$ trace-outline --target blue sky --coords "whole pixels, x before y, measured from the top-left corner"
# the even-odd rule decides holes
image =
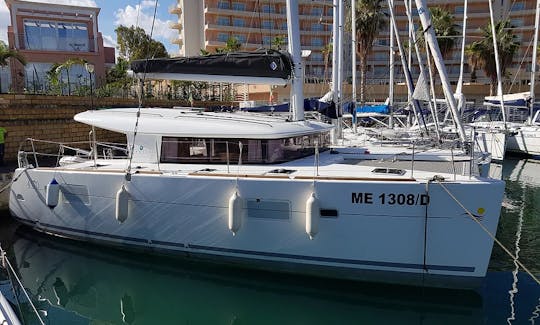
[[[99,28],[103,35],[105,46],[116,46],[116,35],[114,31],[118,25],[135,26],[139,26],[145,29],[149,35],[150,33],[154,9],[156,2],[155,0],[31,0],[34,2],[53,3],[73,5],[99,7],[101,10],[98,19]],[[162,42],[170,53],[178,52],[178,46],[170,42],[172,38],[177,37],[177,33],[168,26],[169,22],[177,20],[177,15],[169,14],[168,9],[177,3],[175,0],[156,0],[158,5],[156,18],[154,26],[153,38]],[[7,27],[10,23],[9,12],[5,4],[4,0],[0,0],[0,40],[7,42]]]

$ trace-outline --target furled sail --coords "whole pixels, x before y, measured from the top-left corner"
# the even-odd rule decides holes
[[[131,63],[131,68],[136,77],[151,79],[161,79],[176,80],[239,83],[254,84],[267,84],[286,85],[292,73],[292,61],[290,55],[273,50],[259,50],[252,52],[234,52],[215,54],[204,56],[169,58],[142,60],[136,60]]]

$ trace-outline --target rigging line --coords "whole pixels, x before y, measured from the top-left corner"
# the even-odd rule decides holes
[[[522,67],[526,57],[528,57],[529,51],[531,47],[533,42],[534,42],[534,38],[532,39],[531,39],[527,48],[523,56],[516,72],[508,90],[508,93],[511,93],[511,90],[515,83],[520,71]]]
[[[45,325],[45,324],[36,308],[34,304],[30,298],[26,290],[21,281],[17,275],[13,267],[9,261],[6,255],[6,253],[0,246],[0,256],[2,264],[6,269],[8,272],[8,276],[10,272],[10,269],[13,276],[17,281],[18,284],[32,308],[41,325]],[[12,281],[12,285],[13,287],[13,283]],[[11,276],[10,279],[11,281]]]
[[[518,264],[539,286],[540,284],[540,280],[516,257],[487,229],[480,221],[475,218],[473,214],[456,198],[440,180],[436,179],[435,180],[460,207],[466,212],[468,216],[482,228],[491,239],[498,244],[501,249],[514,260],[514,262]]]
[[[264,48],[263,36],[262,27],[261,10],[260,0],[257,0],[258,15],[259,23],[259,30],[260,36],[261,48]]]
[[[144,68],[143,77],[140,81],[139,106],[138,106],[136,116],[136,120],[132,142],[129,155],[130,154],[128,166],[126,171],[126,175],[125,180],[131,180],[131,169],[136,138],[137,134],[140,117],[140,111],[141,113],[143,95],[144,87],[144,83],[146,76],[148,66],[149,58],[149,52],[150,42],[148,42],[146,51],[147,55],[145,60],[145,64]],[[150,39],[152,39],[153,32],[155,24],[155,21],[157,13],[158,0],[155,0],[155,4],[151,28],[150,33]]]

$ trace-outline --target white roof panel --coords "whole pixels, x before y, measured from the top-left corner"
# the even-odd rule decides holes
[[[183,137],[206,138],[240,138],[263,139],[276,139],[317,133],[330,130],[333,126],[325,123],[310,121],[301,121],[295,122],[287,121],[281,118],[245,113],[220,113],[196,112],[185,109],[143,108],[142,107],[137,132],[141,134]],[[137,108],[94,110],[80,113],[73,117],[76,121],[113,131],[128,134],[134,133],[136,121]]]

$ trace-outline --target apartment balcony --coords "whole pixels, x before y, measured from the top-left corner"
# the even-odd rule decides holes
[[[172,14],[180,15],[182,13],[182,9],[179,4],[176,4],[169,7],[169,13]]]
[[[183,28],[182,24],[179,22],[169,22],[168,27],[169,25],[169,28],[178,30],[182,30]]]
[[[171,38],[170,41],[173,45],[174,44],[181,46],[183,45],[183,41],[182,38],[178,37],[176,38]]]

